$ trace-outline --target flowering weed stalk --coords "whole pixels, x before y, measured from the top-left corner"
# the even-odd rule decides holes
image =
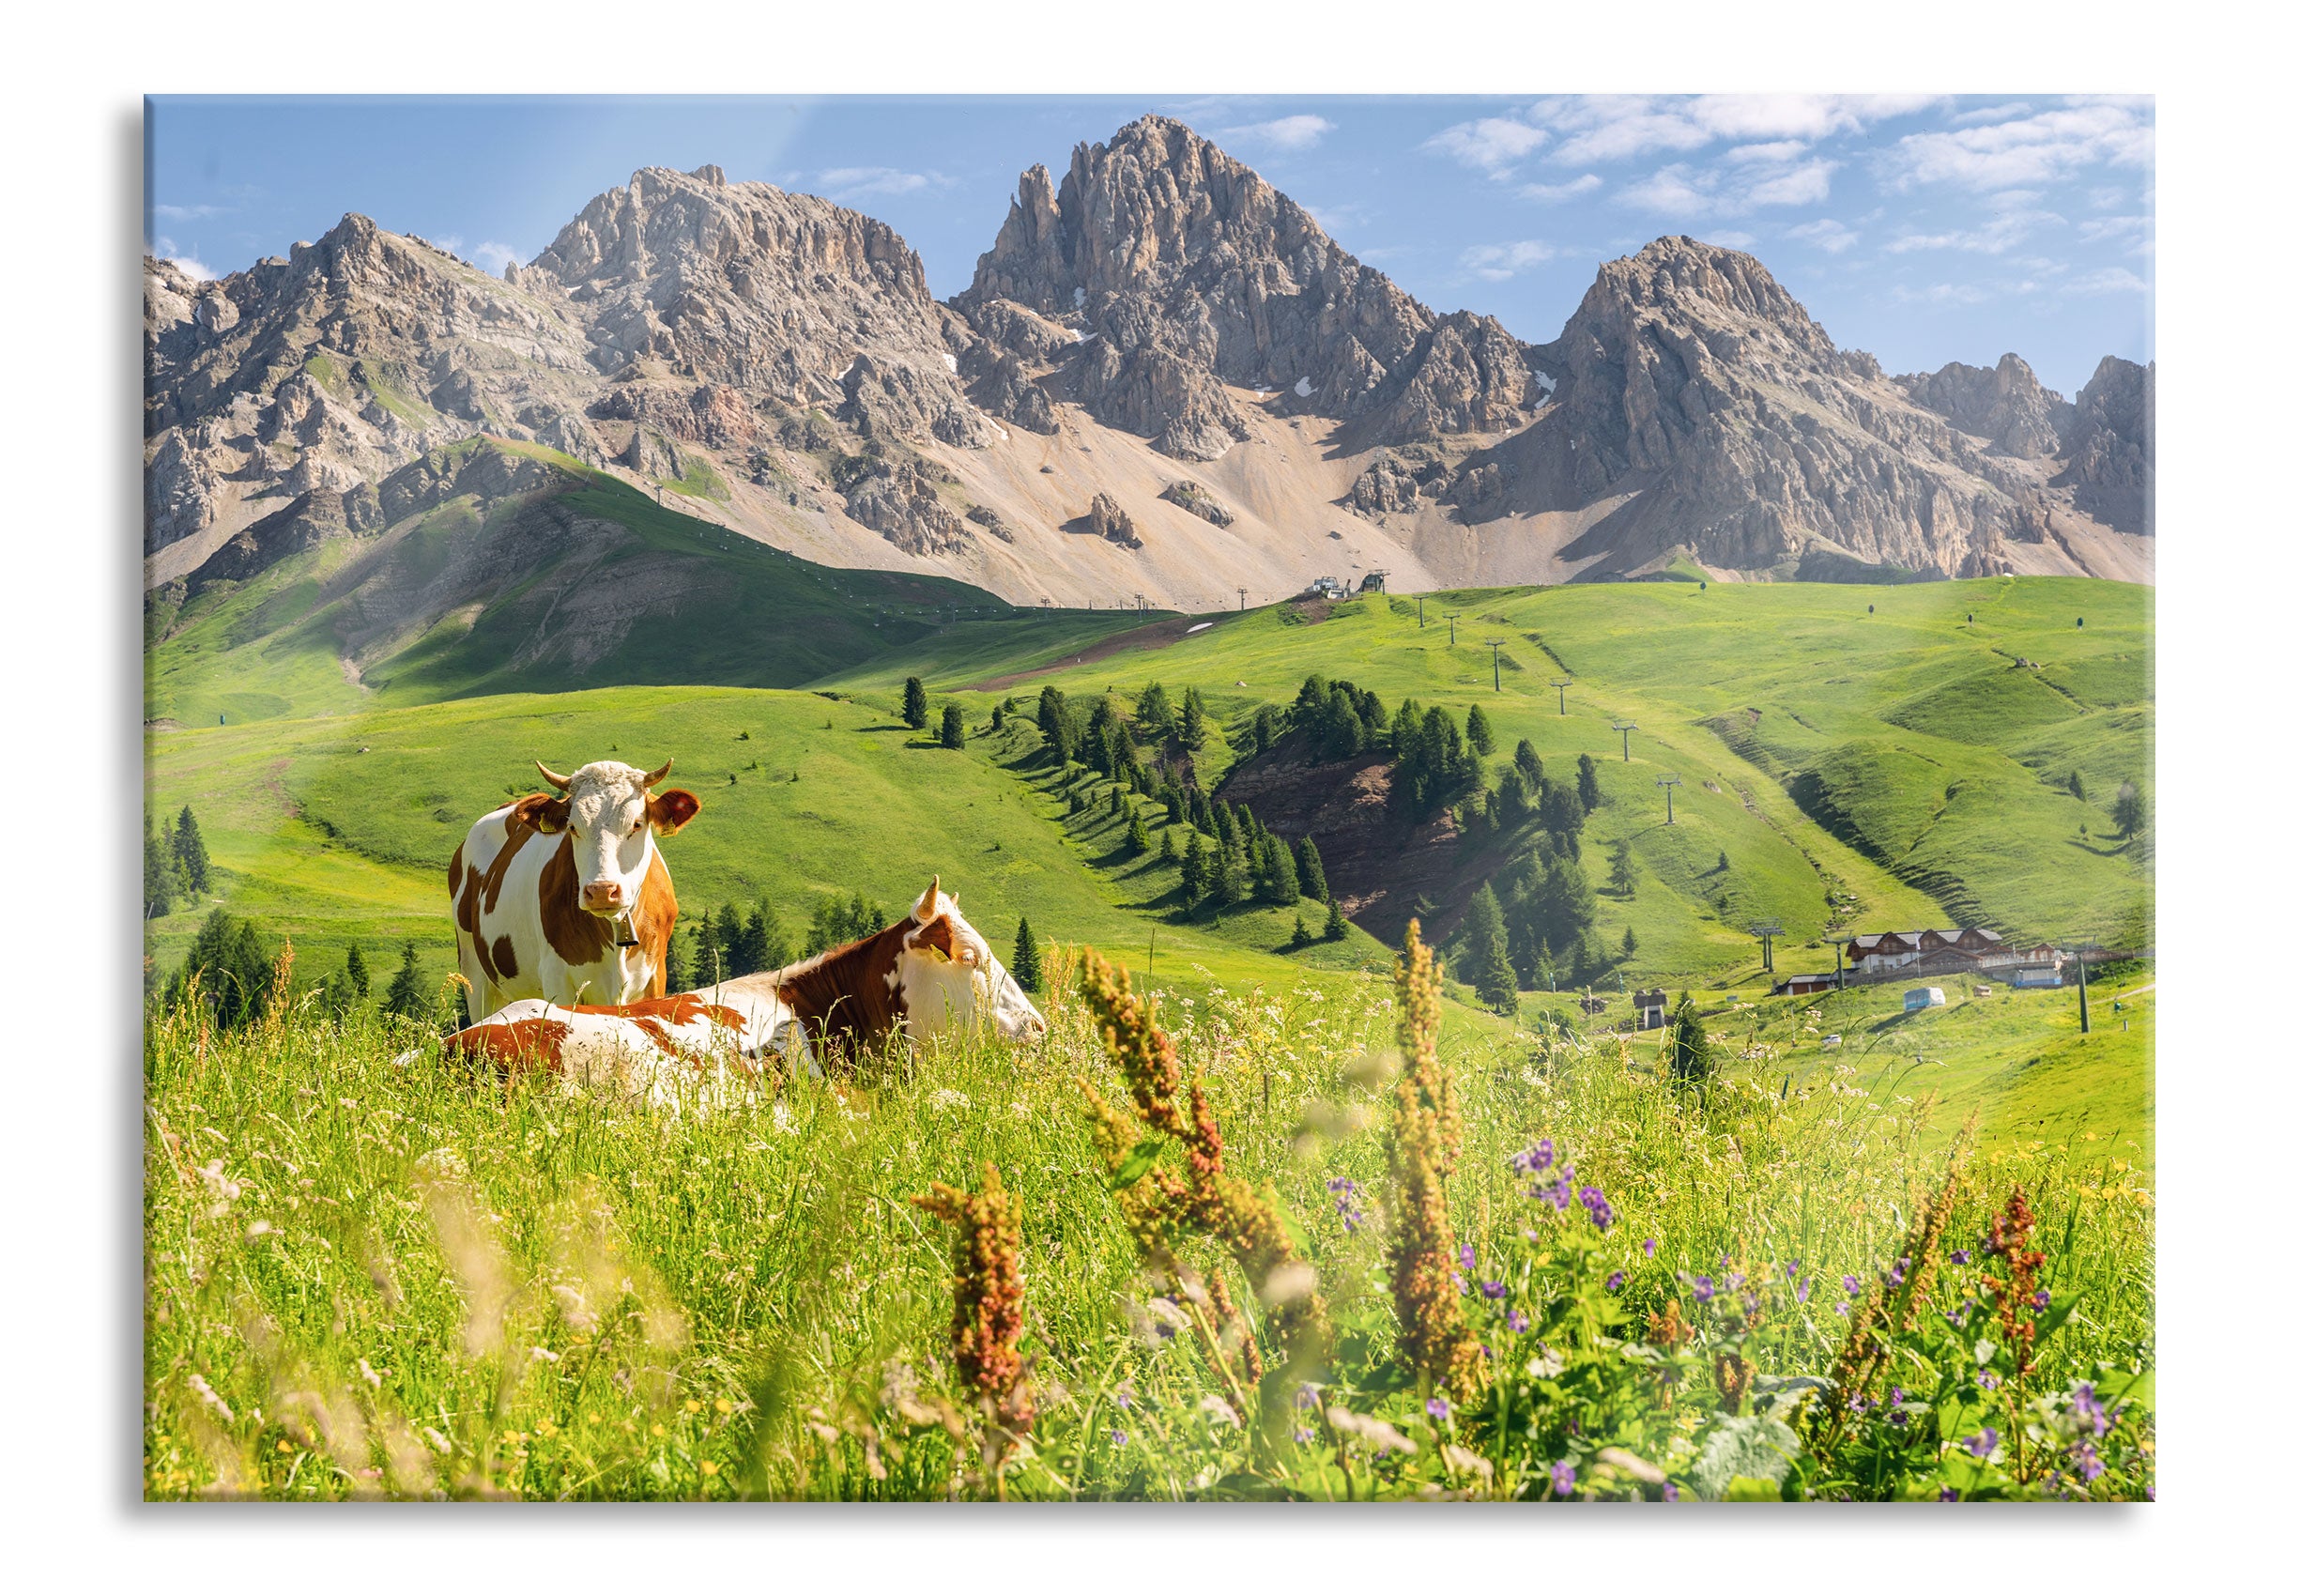
[[[1480,1347],[1471,1339],[1456,1283],[1459,1252],[1445,1187],[1462,1150],[1463,1124],[1451,1072],[1438,1053],[1440,974],[1415,921],[1410,921],[1395,974],[1399,1012],[1397,1036],[1404,1063],[1393,1090],[1388,1152],[1395,1219],[1389,1251],[1391,1291],[1398,1319],[1400,1346],[1425,1393],[1443,1389],[1461,1401],[1476,1394],[1487,1380]]]
[[[1004,1496],[1003,1459],[1010,1444],[1027,1433],[1035,1418],[1025,1362],[1019,1350],[1023,1301],[1020,1205],[1001,1183],[996,1164],[986,1161],[981,1189],[971,1193],[937,1181],[927,1193],[910,1198],[912,1205],[955,1227],[951,1345],[960,1381],[974,1393],[986,1420],[986,1464]]]

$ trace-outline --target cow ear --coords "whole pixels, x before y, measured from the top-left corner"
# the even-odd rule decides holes
[[[565,798],[538,793],[524,798],[512,806],[509,820],[545,835],[552,835],[563,830],[568,821],[569,804]]]
[[[659,793],[651,793],[648,802],[648,819],[661,835],[674,835],[699,812],[699,800],[694,793],[682,789],[671,789]]]

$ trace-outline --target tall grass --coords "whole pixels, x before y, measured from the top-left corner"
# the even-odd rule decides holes
[[[1189,1282],[1145,1274],[1077,1082],[1122,1102],[1127,1089],[1072,990],[1074,961],[1056,954],[1043,1046],[951,1040],[833,1081],[793,1080],[728,1112],[649,1113],[614,1099],[477,1082],[408,1036],[375,1020],[288,1012],[246,1034],[213,1035],[190,1012],[155,1017],[146,1044],[146,1490],[152,1496],[906,1497],[1010,1492],[1061,1497],[1368,1494],[1375,1480],[1272,1454],[1204,1362]],[[1721,1261],[1798,1263],[1808,1280],[1873,1275],[1940,1181],[1925,1101],[1872,1097],[1846,1071],[1786,1096],[1730,1083],[1678,1092],[1608,1045],[1520,1038],[1442,1043],[1461,1100],[1464,1145],[1448,1190],[1454,1230],[1484,1258],[1535,1244],[1513,1151],[1554,1137],[1610,1199],[1617,1221],[1592,1244],[1591,1267],[1619,1268],[1618,1303],[1639,1324]],[[1161,1013],[1186,1075],[1201,1075],[1230,1173],[1276,1198],[1294,1246],[1312,1261],[1343,1360],[1377,1361],[1393,1348],[1384,1127],[1396,1010],[1388,983],[1370,980],[1337,997],[1304,989],[1213,994]],[[2153,1223],[2148,1193],[2037,1146],[1972,1161],[1946,1234],[1970,1239],[2016,1176],[2030,1196],[2051,1293],[2079,1304],[2045,1352],[2039,1381],[2153,1362]],[[952,1234],[908,1201],[938,1182],[971,1189],[992,1162],[1021,1220],[1022,1335],[1036,1426],[1011,1454],[991,1458],[951,1357]],[[1848,1327],[1830,1284],[1769,1325],[1759,1374],[1826,1372]]]

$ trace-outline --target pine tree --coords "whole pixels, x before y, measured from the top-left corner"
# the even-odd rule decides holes
[[[1524,774],[1513,765],[1503,773],[1497,790],[1497,822],[1503,829],[1513,829],[1525,823],[1534,813],[1534,805]]]
[[[1135,723],[1145,737],[1161,738],[1172,729],[1173,712],[1169,697],[1160,683],[1154,680],[1145,686],[1138,698],[1135,713]]]
[[[173,913],[176,870],[161,835],[154,830],[147,815],[144,862],[144,912],[146,918],[159,918]]]
[[[1128,812],[1128,806],[1126,802],[1124,788],[1113,785],[1109,793],[1108,809],[1113,819]]]
[[[1616,840],[1611,846],[1609,863],[1609,884],[1618,897],[1625,899],[1634,898],[1636,868],[1630,843],[1626,838]]]
[[[1688,993],[1681,993],[1671,1022],[1670,1032],[1664,1050],[1672,1078],[1682,1082],[1697,1082],[1708,1080],[1715,1066],[1712,1048]]]
[[[2120,784],[2111,811],[2120,836],[2129,838],[2146,826],[2148,815],[2146,800],[2134,782],[2127,780]]]
[[[1248,896],[1249,875],[1241,849],[1235,845],[1220,849],[1216,862],[1214,896],[1222,908],[1234,907],[1245,901]]]
[[[419,1022],[427,1021],[431,1016],[431,1003],[422,988],[417,949],[413,939],[404,944],[402,964],[392,980],[382,1004],[382,1012]]]
[[[1298,948],[1308,944],[1310,939],[1308,930],[1301,914],[1297,912],[1295,917],[1289,947]]]
[[[370,995],[371,980],[360,945],[355,942],[347,949],[343,975],[347,990],[360,1000],[364,1000]]]
[[[672,933],[667,940],[663,966],[666,992],[674,994],[690,990],[688,950],[693,939],[691,934],[682,934],[680,928],[674,927]]]
[[[1589,754],[1584,753],[1579,758],[1577,765],[1577,795],[1584,813],[1593,813],[1602,802],[1595,761]]]
[[[1312,837],[1305,836],[1296,848],[1298,884],[1302,896],[1323,902],[1328,896],[1328,887],[1321,857]]]
[[[715,985],[728,976],[726,951],[721,944],[712,916],[707,912],[698,918],[694,959],[691,973],[692,990],[699,990]]]
[[[793,951],[789,934],[769,898],[762,898],[746,928],[761,970],[777,970],[793,961]]]
[[[2080,801],[2085,801],[2087,794],[2080,772],[2072,770],[2067,778],[2067,790],[2071,796]]]
[[[993,732],[1003,731],[1004,726],[1006,712],[1005,704],[1002,703],[993,707],[990,724]]]
[[[1236,847],[1239,839],[1234,811],[1227,802],[1218,801],[1213,805],[1214,834],[1217,841],[1225,852]]]
[[[1138,857],[1147,852],[1151,847],[1146,825],[1141,815],[1135,814],[1129,821],[1127,834],[1127,843],[1129,854]]]
[[[912,730],[924,730],[928,724],[928,702],[926,691],[920,678],[913,676],[906,679],[904,685],[903,721]]]
[[[1042,973],[1039,947],[1025,917],[1020,923],[1009,974],[1025,992],[1040,990]]]
[[[728,978],[752,974],[757,966],[751,962],[753,951],[744,933],[744,922],[738,908],[731,901],[724,904],[713,918],[713,928]]]
[[[1494,744],[1491,725],[1481,706],[1472,706],[1466,720],[1465,735],[1470,745],[1480,758],[1492,755]]]
[[[944,707],[941,719],[939,742],[942,747],[948,749],[962,749],[965,745],[965,729],[963,714],[957,704],[949,704]]]
[[[1207,888],[1205,852],[1203,834],[1192,828],[1181,864],[1180,890],[1186,910],[1193,909]]]
[[[1265,871],[1269,899],[1281,907],[1296,903],[1302,895],[1298,873],[1293,852],[1282,839],[1265,834],[1265,844],[1268,854]]]
[[[209,856],[191,806],[186,804],[176,820],[172,847],[185,888],[192,894],[206,894],[211,889],[212,874]]]
[[[1203,747],[1206,739],[1206,713],[1203,698],[1196,687],[1186,689],[1179,740],[1187,749],[1196,750]]]
[[[1715,869],[1720,874],[1728,872],[1730,868],[1729,859],[1725,851],[1721,850],[1718,855]]]
[[[1508,958],[1506,931],[1500,905],[1489,882],[1480,886],[1469,904],[1465,924],[1466,956],[1464,970],[1481,1001],[1504,1015],[1514,1012],[1518,1003],[1519,976]]]
[[[1280,735],[1276,708],[1266,703],[1258,708],[1253,720],[1252,740],[1255,753],[1267,752],[1275,746]]]
[[[1180,855],[1173,839],[1173,826],[1161,827],[1158,857],[1159,864],[1170,865],[1178,863]]]
[[[1621,945],[1621,959],[1624,963],[1634,957],[1638,945],[1633,927],[1625,927]]]
[[[1329,897],[1326,900],[1327,912],[1323,932],[1325,939],[1328,941],[1340,941],[1345,936],[1345,922],[1336,900]]]
[[[1541,806],[1542,823],[1561,851],[1577,858],[1579,852],[1579,835],[1585,821],[1585,810],[1574,790],[1553,783],[1543,790]]]
[[[1528,792],[1537,804],[1545,781],[1542,763],[1539,755],[1528,740],[1521,739],[1514,752],[1512,763],[1525,779]]]

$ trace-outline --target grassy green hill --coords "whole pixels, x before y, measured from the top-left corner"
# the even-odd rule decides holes
[[[1741,928],[1755,915],[1781,916],[1795,946],[1836,922],[1862,928],[1974,921],[2015,934],[2147,944],[2154,914],[2147,843],[2114,839],[2109,806],[2120,781],[2147,779],[2152,755],[2149,591],[2076,578],[2001,578],[1900,587],[1659,583],[1474,591],[1271,608],[1223,618],[1189,636],[1161,624],[1108,639],[1105,657],[1050,668],[1003,690],[1029,695],[1044,681],[1071,692],[1198,685],[1234,724],[1263,702],[1285,704],[1309,671],[1354,680],[1385,697],[1486,707],[1501,751],[1528,737],[1553,770],[1592,754],[1605,799],[1587,834],[1601,847],[1626,836],[1646,876],[1633,904],[1601,899],[1601,935],[1634,925],[1655,970],[1692,971],[1731,962],[1748,944]],[[916,671],[939,690],[960,692],[984,681],[974,644],[989,629],[959,624],[921,649],[899,649],[826,677],[823,684],[884,693]],[[1678,775],[1672,827],[1655,777]],[[1615,722],[1635,722],[1626,763]],[[1563,715],[1551,682],[1571,676]]]

